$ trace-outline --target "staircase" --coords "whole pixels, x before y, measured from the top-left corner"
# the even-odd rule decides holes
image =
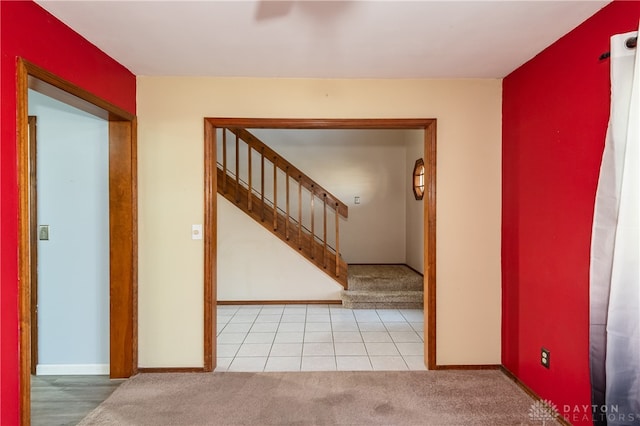
[[[404,309],[423,309],[423,276],[404,265],[350,265],[348,275],[348,288],[341,293],[344,308],[359,309],[383,309],[387,308]]]
[[[345,288],[347,289],[348,266],[341,256],[339,249],[339,234],[340,218],[348,218],[348,209],[345,204],[245,129],[237,128],[219,128],[217,137],[222,140],[221,146],[222,152],[217,156],[223,160],[217,164],[217,192],[223,196]]]

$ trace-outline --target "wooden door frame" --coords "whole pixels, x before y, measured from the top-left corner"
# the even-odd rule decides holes
[[[221,127],[286,129],[416,129],[424,131],[425,194],[423,198],[424,218],[424,260],[425,270],[423,287],[424,291],[425,323],[426,334],[425,343],[425,364],[430,371],[438,368],[436,357],[436,123],[436,119],[283,119],[237,118],[204,118],[204,263],[204,371],[212,371],[216,365],[216,343],[215,339],[217,294],[217,263],[217,195],[216,128]]]
[[[29,199],[30,239],[30,278],[29,282],[31,303],[30,310],[31,329],[30,336],[30,342],[31,346],[30,351],[30,371],[32,375],[36,375],[36,369],[38,357],[38,328],[37,323],[38,288],[37,284],[38,280],[38,236],[36,230],[38,225],[37,214],[37,170],[36,155],[29,155],[29,180],[30,190]],[[28,126],[29,148],[30,154],[36,152],[37,142],[37,116],[28,116]]]
[[[19,194],[19,309],[20,343],[20,413],[21,425],[29,425],[31,418],[31,377],[31,293],[30,289],[32,261],[31,257],[32,235],[30,212],[30,200],[32,193],[30,183],[30,164],[32,160],[28,134],[28,89],[31,82],[39,92],[109,121],[109,214],[110,256],[110,374],[112,378],[125,378],[137,373],[138,338],[137,333],[137,131],[135,116],[99,97],[25,60],[19,58],[17,70],[17,151]]]

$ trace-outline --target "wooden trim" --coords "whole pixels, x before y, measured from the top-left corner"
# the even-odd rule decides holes
[[[238,300],[232,301],[217,301],[217,305],[280,305],[280,304],[284,305],[295,304],[293,305],[302,304],[340,304],[343,302],[340,300],[252,300],[248,301]]]
[[[216,128],[209,123],[205,121],[204,126],[204,159],[205,165],[204,186],[205,190],[204,199],[205,210],[204,215],[204,333],[204,371],[209,372],[215,370],[217,354],[214,334],[217,328],[216,300],[217,288],[216,274],[217,268],[217,235],[216,231],[217,223],[217,187],[216,144]]]
[[[110,374],[112,378],[127,378],[135,373],[137,353],[137,339],[136,308],[134,303],[137,298],[137,274],[136,255],[137,251],[136,196],[135,178],[137,165],[132,154],[136,147],[134,132],[135,126],[132,121],[109,121],[109,217],[110,239]]]
[[[204,119],[217,127],[258,128],[289,129],[423,129],[428,127],[436,119],[341,119],[285,118],[281,119],[265,118],[226,118],[213,117]]]
[[[315,231],[315,210],[314,201],[315,197],[313,191],[311,191],[310,196],[310,212],[311,216],[310,221],[311,221],[310,226],[310,256],[313,261],[314,258],[314,248],[315,244],[314,244],[316,236]],[[299,222],[298,227],[302,228],[303,224]],[[312,186],[313,188],[313,183]]]
[[[260,194],[261,214],[260,212],[261,217],[261,221],[264,221],[265,205],[265,161],[264,146],[262,146],[260,150],[261,160],[261,164],[260,168],[261,172],[261,187]],[[252,194],[251,188],[248,188],[248,193],[250,197]]]
[[[499,368],[503,374],[513,381],[519,387],[532,398],[537,401],[543,401],[543,399],[509,370],[503,365],[500,365]],[[567,419],[566,420],[560,412],[558,416],[554,419],[561,424],[567,426],[571,426],[571,423]]]
[[[278,190],[277,192],[278,184],[277,179],[278,167],[277,163],[279,158],[277,156],[273,158],[273,230],[276,231],[278,230],[278,202],[277,204],[278,196]],[[251,191],[249,191],[248,195],[251,195]],[[250,198],[252,197],[247,197]]]
[[[19,206],[18,248],[19,252],[19,275],[20,395],[20,421],[22,425],[30,425],[31,369],[31,297],[30,286],[32,261],[31,254],[30,202],[31,190],[29,183],[28,93],[29,81],[55,98],[98,116],[109,119],[110,175],[110,235],[117,228],[118,239],[111,242],[111,275],[110,279],[111,301],[110,337],[111,341],[111,377],[127,377],[137,372],[137,182],[136,125],[135,116],[110,103],[47,71],[19,58],[17,62],[17,104],[16,108],[17,128],[17,151]],[[75,96],[87,102],[78,103]],[[112,198],[112,194],[117,194],[117,198]],[[31,76],[42,81],[37,82]],[[117,259],[117,266],[112,263]]]
[[[131,237],[132,241],[131,250],[131,303],[131,324],[132,330],[131,351],[132,355],[131,362],[131,375],[137,374],[138,370],[138,288],[138,189],[138,178],[137,137],[138,133],[137,124],[137,119],[135,116],[131,121],[130,134],[131,176]]]
[[[424,137],[425,179],[425,187],[426,203],[423,198],[424,210],[424,262],[426,275],[425,279],[424,302],[426,330],[427,334],[425,340],[425,361],[428,368],[434,370],[437,366],[437,352],[436,323],[437,319],[436,310],[436,216],[436,133],[436,120],[432,120],[425,128]]]
[[[236,135],[235,140],[235,168],[234,172],[235,176],[235,196],[236,204],[239,200],[239,173],[240,175],[239,166],[239,137],[240,136]]]
[[[297,225],[298,233],[297,231],[298,237],[298,250],[302,250],[302,214],[302,184],[301,180],[298,180],[298,220]]]
[[[30,425],[31,421],[31,321],[31,247],[30,215],[29,152],[28,123],[28,72],[23,62],[18,59],[17,70],[17,155],[19,202],[19,272],[19,310],[20,358],[20,425]]]
[[[139,368],[138,371],[140,374],[153,373],[200,373],[209,372],[205,368],[195,367],[174,367],[162,368],[152,367],[150,368]]]
[[[344,218],[348,218],[348,206],[283,157],[251,133],[245,129],[239,128],[228,128],[228,130],[245,142],[250,148],[263,153],[263,157],[274,164],[274,180],[275,182],[276,169],[279,168],[287,173],[318,198],[327,198],[331,204],[331,208],[335,210]]]
[[[437,365],[435,370],[497,370],[501,369],[501,365],[497,364],[480,364],[478,365]]]
[[[28,116],[29,156],[29,180],[30,190],[29,197],[30,247],[30,256],[31,272],[29,285],[31,294],[30,301],[31,316],[30,320],[31,330],[31,348],[30,371],[32,375],[36,375],[36,367],[38,363],[38,315],[37,311],[38,301],[38,242],[39,238],[38,234],[37,197],[37,163],[36,159],[37,145],[37,116]]]
[[[334,215],[335,221],[335,253],[336,261],[335,263],[336,271],[335,273],[336,277],[340,277],[340,261],[341,257],[340,252],[340,243],[339,220],[339,216],[336,211]],[[348,280],[349,279],[345,280],[346,285],[343,287],[346,291],[348,287]],[[338,206],[336,204],[336,209]]]
[[[409,265],[408,264],[404,264],[404,266],[405,266],[417,274],[423,277],[424,279],[424,274],[421,272],[415,269]]]
[[[226,180],[227,182],[227,172],[228,168],[227,163],[227,134],[226,129],[222,129],[222,142],[223,170],[224,172],[222,181],[223,193],[226,193],[227,189]]]
[[[426,203],[423,199],[425,220],[424,239],[424,261],[426,274],[424,288],[425,323],[426,327],[425,352],[425,363],[429,369],[437,369],[436,356],[436,233],[436,119],[312,119],[232,118],[209,117],[205,118],[205,122],[215,127],[228,128],[317,129],[424,129],[425,189]],[[205,239],[216,239],[217,232],[213,223],[210,229],[205,231]],[[216,165],[205,162],[205,173],[215,174]],[[209,214],[207,210],[211,208],[210,204],[205,204],[205,217]],[[252,301],[257,304],[263,304],[268,303],[263,301]],[[294,303],[305,303],[305,301],[290,301]],[[246,304],[245,300],[236,303]],[[282,303],[282,301],[275,301],[272,303]],[[215,297],[211,303],[216,303]],[[215,276],[215,268],[212,275]],[[213,170],[207,171],[208,167]]]
[[[290,181],[291,179],[289,173],[289,167],[287,166],[285,170],[285,187],[286,201],[285,199],[286,209],[285,234],[285,238],[289,241],[289,226],[291,217],[290,210]],[[251,192],[250,184],[249,186],[249,192]],[[250,200],[253,197],[249,197]],[[251,150],[250,146],[248,149]]]
[[[410,269],[417,274],[423,277],[424,277],[424,274],[415,269],[409,265],[408,264],[400,263],[349,263],[350,266],[363,266],[372,265],[393,266],[404,266]]]
[[[523,383],[510,371],[505,367],[503,365],[499,367],[503,374],[504,374],[510,379],[516,383],[523,391],[533,398],[539,400],[541,399],[533,390]]]

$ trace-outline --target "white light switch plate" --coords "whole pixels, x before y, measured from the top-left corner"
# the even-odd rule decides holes
[[[202,235],[202,225],[200,224],[193,224],[191,234],[192,240],[202,240],[203,236]]]

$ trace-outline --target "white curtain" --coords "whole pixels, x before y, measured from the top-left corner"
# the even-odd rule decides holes
[[[640,425],[640,122],[640,55],[636,54],[636,48],[627,47],[627,40],[637,36],[637,32],[616,35],[611,38],[611,110],[597,191],[592,235],[590,279],[590,357],[594,421],[595,425]]]

